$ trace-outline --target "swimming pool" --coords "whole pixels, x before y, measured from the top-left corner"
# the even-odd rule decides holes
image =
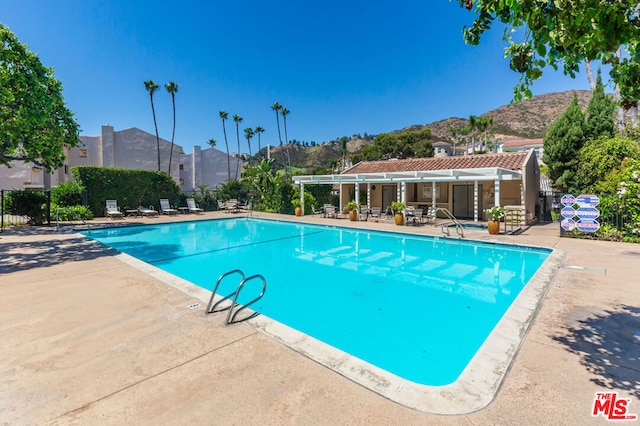
[[[93,230],[88,236],[211,291],[219,275],[234,269],[241,269],[246,275],[262,274],[268,282],[267,294],[252,309],[404,379],[423,385],[444,386],[456,380],[523,288],[549,255],[550,250],[372,231],[255,219],[236,218],[98,230]],[[239,281],[224,280],[218,293],[224,295],[233,292]],[[245,301],[254,297],[258,290],[244,292]]]

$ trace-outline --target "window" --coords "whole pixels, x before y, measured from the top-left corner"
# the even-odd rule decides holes
[[[79,157],[82,158],[87,158],[87,149],[79,149]]]
[[[184,169],[184,165],[182,164],[179,165],[179,170],[183,171]]]
[[[68,176],[69,172],[69,166],[65,164],[64,167],[64,174],[67,174]]]
[[[430,199],[432,198],[432,187],[431,183],[427,184],[423,184],[423,198]],[[436,184],[436,199],[440,198],[440,186]]]

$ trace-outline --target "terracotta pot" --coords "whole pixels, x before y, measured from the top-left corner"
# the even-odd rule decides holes
[[[488,223],[488,230],[490,234],[495,235],[499,234],[500,224],[500,222],[499,221],[489,220]]]
[[[349,211],[349,217],[350,221],[356,221],[357,217],[357,212],[355,211]]]
[[[296,207],[295,210],[295,214],[296,216],[300,216],[302,215],[302,211],[301,207]]]
[[[395,215],[395,219],[396,225],[403,225],[404,221],[404,218],[402,214],[400,213],[396,213]]]

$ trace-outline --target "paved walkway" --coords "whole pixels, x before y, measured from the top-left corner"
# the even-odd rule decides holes
[[[157,425],[196,424],[364,424],[369,425],[606,424],[604,417],[591,417],[595,392],[618,392],[620,398],[630,398],[629,412],[640,415],[640,245],[559,238],[557,224],[531,227],[519,236],[490,236],[484,231],[467,231],[467,238],[504,241],[557,248],[565,252],[563,266],[557,271],[544,302],[493,402],[478,412],[460,416],[436,416],[406,408],[364,388],[243,324],[223,328],[221,315],[203,317],[202,308],[190,309],[189,305],[202,302],[198,293],[186,294],[123,262],[119,254],[74,233],[45,229],[19,228],[0,234],[0,425],[43,424],[153,424]],[[296,220],[436,235],[441,231],[431,226],[401,228],[389,223],[366,223],[307,216]],[[227,217],[216,212],[202,215],[128,219],[113,223],[146,223]],[[293,216],[265,215],[293,221]]]

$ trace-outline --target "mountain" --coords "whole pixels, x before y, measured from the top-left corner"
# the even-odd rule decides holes
[[[501,139],[513,138],[536,139],[543,138],[550,126],[568,106],[575,95],[580,106],[585,110],[591,97],[591,91],[567,91],[556,93],[551,93],[535,96],[527,100],[502,106],[481,115],[491,117],[494,121],[490,132]],[[291,164],[296,167],[305,168],[324,166],[328,166],[331,160],[341,160],[340,145],[337,139],[313,146],[290,145]],[[468,126],[469,122],[467,118],[452,117],[423,125],[416,124],[408,126],[398,130],[390,130],[389,132],[398,133],[408,131],[418,131],[426,127],[430,128],[434,142],[441,141],[450,142],[450,128],[459,128]],[[348,155],[355,154],[372,142],[370,138],[365,139],[355,136],[350,138],[347,144]],[[283,156],[280,152],[280,148],[272,148],[272,156],[279,160],[286,157],[286,150]]]
[[[567,91],[565,92],[544,94],[516,103],[509,104],[487,112],[481,115],[490,117],[494,120],[491,132],[496,135],[500,135],[503,139],[507,137],[514,137],[531,139],[544,138],[549,127],[566,109],[575,95],[581,108],[586,109],[591,96],[591,91]],[[450,141],[449,127],[463,127],[469,124],[468,119],[460,118],[449,118],[421,126],[410,126],[406,128],[425,127],[430,127],[434,141]]]

